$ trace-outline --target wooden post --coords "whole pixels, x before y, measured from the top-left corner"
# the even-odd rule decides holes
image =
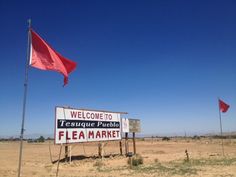
[[[56,175],[56,177],[58,177],[59,167],[60,160],[62,147],[62,145],[61,143],[60,149],[58,161]]]
[[[131,156],[129,157],[130,165],[130,169],[132,169],[133,165],[133,157]]]
[[[136,149],[135,136],[135,132],[133,132],[133,150],[135,156],[136,154]]]
[[[101,157],[101,143],[99,141],[98,146],[98,156]]]
[[[128,133],[126,131],[125,136],[125,151],[126,157],[129,151],[128,140]]]
[[[122,148],[122,139],[119,143],[120,147],[120,155],[123,155]]]
[[[186,161],[189,162],[189,155],[187,149],[185,151],[186,157]]]
[[[69,161],[71,164],[71,156],[72,152],[71,154],[72,149],[70,145],[69,148],[70,146],[69,155]]]
[[[104,142],[102,142],[101,145],[101,156],[103,160],[104,157]]]
[[[104,144],[103,142],[99,142],[98,147],[98,156],[101,158],[105,157],[104,156],[103,150],[104,146],[103,148]]]
[[[66,143],[65,150],[65,162],[68,162],[68,145]]]
[[[49,141],[49,150],[51,163],[53,163],[51,151],[50,140]]]

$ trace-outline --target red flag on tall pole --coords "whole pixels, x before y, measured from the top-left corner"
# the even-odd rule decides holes
[[[42,70],[50,70],[55,71],[61,73],[64,77],[64,84],[65,86],[68,82],[68,77],[71,72],[76,68],[76,63],[66,58],[61,55],[47,44],[39,35],[30,28],[31,41],[30,48],[30,58],[29,65]]]
[[[24,125],[25,119],[27,91],[28,85],[28,72],[29,68],[28,66],[30,65],[39,69],[46,70],[50,70],[58,72],[64,75],[64,84],[65,86],[68,82],[68,76],[76,67],[76,63],[70,60],[65,58],[62,56],[48,45],[40,36],[31,29],[31,19],[29,19],[28,22],[28,30],[29,28],[28,35],[27,56],[27,60],[25,68],[24,94],[23,105],[22,122],[21,124],[20,141],[19,162],[18,167],[18,177],[22,176],[21,175],[21,168],[22,154],[23,148],[24,130],[25,132]]]
[[[228,111],[226,110],[228,110],[230,106],[221,100],[219,98],[219,107],[220,111],[224,113]]]
[[[222,123],[221,118],[221,112],[225,113],[226,111],[227,113],[227,109],[228,110],[230,106],[223,101],[218,98],[219,106],[219,113],[220,125],[221,137],[223,137]],[[224,157],[224,149],[223,138],[221,138],[222,144],[222,153]]]

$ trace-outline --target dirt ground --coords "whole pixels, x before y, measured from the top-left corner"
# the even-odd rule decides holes
[[[64,177],[89,176],[133,176],[137,177],[146,176],[191,176],[214,177],[231,177],[236,176],[236,140],[224,140],[224,144],[225,156],[222,156],[221,140],[205,139],[196,140],[188,139],[172,139],[169,141],[165,141],[154,139],[139,139],[136,143],[137,153],[141,155],[143,159],[143,164],[131,168],[127,162],[128,158],[120,155],[120,151],[119,142],[115,141],[109,142],[104,142],[104,153],[105,157],[102,159],[98,158],[98,143],[84,143],[71,145],[71,151],[72,159],[71,163],[64,162],[64,147],[62,147],[61,161],[59,164],[58,176]],[[21,176],[28,177],[41,177],[56,176],[56,174],[60,149],[60,145],[54,145],[52,141],[48,141],[44,143],[30,143],[24,142],[22,166],[22,171]],[[18,161],[19,155],[19,142],[7,142],[0,142],[0,176],[5,177],[17,176]],[[132,140],[129,140],[129,151],[133,150]],[[187,159],[185,151],[187,149],[189,156],[189,162]],[[124,139],[123,142],[123,152],[125,151],[124,146]],[[50,155],[50,148],[51,150],[51,158]]]

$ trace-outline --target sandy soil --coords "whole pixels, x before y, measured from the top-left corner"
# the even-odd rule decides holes
[[[222,156],[222,152],[220,140],[203,139],[199,140],[183,139],[172,139],[168,142],[159,140],[138,140],[136,143],[137,147],[137,151],[143,158],[143,165],[131,168],[127,163],[128,158],[124,156],[119,155],[120,151],[119,142],[104,142],[104,151],[105,157],[102,159],[98,158],[98,143],[91,143],[75,144],[71,146],[72,163],[64,163],[64,147],[62,148],[61,161],[59,165],[59,176],[66,176],[70,177],[83,176],[186,176],[221,177],[231,177],[236,176],[236,140],[225,140],[225,157]],[[57,160],[59,156],[60,145],[55,145],[51,142],[48,141],[44,143],[30,143],[24,142],[22,166],[22,176],[27,177],[39,177],[56,176],[57,167],[58,163]],[[19,149],[19,142],[0,142],[0,176],[6,177],[17,176]],[[186,157],[185,150],[188,150],[190,161],[186,163]],[[132,141],[129,139],[129,150],[132,151]],[[51,149],[52,156],[50,157],[49,149]],[[53,164],[51,161],[52,157]]]

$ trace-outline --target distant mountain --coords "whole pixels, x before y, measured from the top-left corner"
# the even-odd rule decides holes
[[[222,133],[224,137],[225,136],[236,136],[236,131],[231,131],[233,132],[224,132]],[[211,136],[220,135],[220,131],[219,133],[211,133],[205,134],[202,136]]]
[[[40,133],[42,134],[38,133],[35,133],[31,134],[26,134],[24,135],[24,139],[36,139],[40,137],[41,136],[43,136],[46,140],[49,136],[49,138],[54,138],[54,135],[52,134],[46,134]],[[1,135],[0,138],[7,139],[16,138],[20,138],[20,135],[15,135],[9,136],[5,135]]]

